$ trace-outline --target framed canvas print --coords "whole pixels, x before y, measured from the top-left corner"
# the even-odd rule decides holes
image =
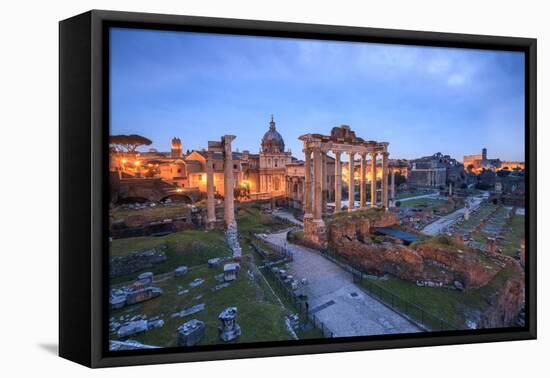
[[[102,11],[92,11],[60,22],[60,356],[91,367],[145,364],[528,339],[536,338],[536,40],[532,39]]]

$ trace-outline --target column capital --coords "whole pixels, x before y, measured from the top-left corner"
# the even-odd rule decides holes
[[[223,142],[228,143],[229,143],[233,140],[237,138],[236,137],[235,135],[224,135],[222,138]]]

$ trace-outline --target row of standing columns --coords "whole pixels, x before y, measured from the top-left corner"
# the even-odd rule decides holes
[[[327,159],[326,152],[319,147],[305,148],[305,174],[304,207],[305,217],[320,220],[326,207],[327,195],[327,172],[326,163]],[[388,161],[389,152],[381,152],[381,168],[382,172],[380,205],[388,209],[390,197],[388,191],[388,178],[389,174]],[[341,211],[342,191],[342,151],[335,151],[335,196],[335,212]],[[348,151],[349,163],[348,188],[348,211],[352,212],[355,207],[355,182],[354,177],[356,152]],[[360,209],[365,209],[367,204],[367,194],[366,190],[367,180],[367,152],[360,154]],[[378,152],[370,152],[371,192],[370,207],[377,207],[377,191],[376,187],[377,177],[377,168],[376,164]],[[395,178],[392,172],[391,183],[391,199],[395,197]]]

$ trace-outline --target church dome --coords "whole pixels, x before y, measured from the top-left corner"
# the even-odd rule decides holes
[[[261,142],[262,152],[267,153],[275,153],[284,152],[284,148],[285,146],[284,141],[282,137],[276,130],[275,123],[272,115],[269,125],[269,129],[264,135]]]

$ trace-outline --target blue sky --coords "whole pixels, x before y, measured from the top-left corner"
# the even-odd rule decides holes
[[[274,114],[277,128],[295,157],[302,158],[300,135],[311,132],[329,134],[332,127],[347,123],[363,139],[389,142],[390,156],[394,158],[412,158],[443,152],[461,160],[464,154],[478,153],[487,146],[489,156],[509,160],[524,160],[524,57],[522,53],[476,50],[273,38],[125,29],[112,29],[111,37],[111,134],[140,134],[154,141],[152,147],[167,152],[172,136],[181,137],[185,150],[205,148],[208,140],[218,140],[222,134],[235,134],[234,148],[258,152],[261,138],[268,127],[270,115]]]

